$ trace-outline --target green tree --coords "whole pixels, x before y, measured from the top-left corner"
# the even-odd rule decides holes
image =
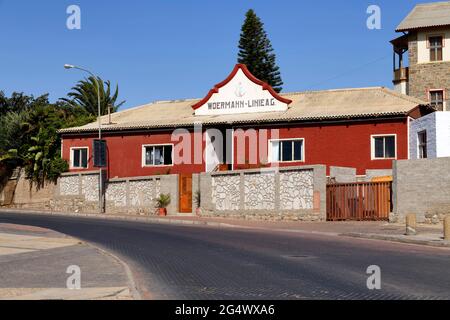
[[[22,125],[23,134],[27,137],[27,142],[25,146],[26,151],[22,149],[19,155],[25,169],[28,178],[39,188],[43,186],[46,181],[50,181],[55,182],[61,173],[68,170],[68,164],[60,158],[61,150],[61,142],[58,130],[66,127],[82,125],[94,121],[96,116],[91,116],[82,108],[75,106],[71,106],[63,102],[58,102],[55,104],[51,104],[39,106],[30,111]]]
[[[7,168],[1,172],[7,172],[16,167],[23,167],[30,181],[38,188],[44,185],[45,181],[56,181],[60,174],[68,170],[68,165],[61,157],[59,129],[74,126],[80,126],[95,120],[96,116],[90,115],[83,107],[70,105],[62,100],[52,104],[48,100],[48,94],[36,98],[20,93],[13,93],[9,98],[0,92],[0,168]],[[1,112],[4,109],[7,113]]]
[[[42,187],[46,181],[50,181],[55,182],[61,173],[68,170],[68,166],[67,162],[63,161],[59,155],[60,149],[57,142],[58,137],[51,132],[41,127],[38,132],[37,136],[30,137],[31,145],[28,149],[28,153],[25,155],[24,160],[26,165],[25,168],[27,176],[38,188]]]
[[[98,115],[98,102],[97,85],[94,77],[90,77],[80,81],[77,84],[68,95],[69,98],[62,98],[62,100],[70,104],[84,108],[90,115]],[[112,105],[112,112],[116,112],[120,106],[124,104],[125,100],[119,103],[116,102],[118,97],[119,90],[117,85],[114,92],[112,95],[110,81],[104,81],[100,78],[97,77],[100,88],[100,96],[101,114],[104,115],[108,113],[108,106]]]
[[[43,95],[36,98],[27,95],[23,93],[15,92],[12,93],[11,97],[8,98],[3,91],[0,91],[0,116],[3,116],[9,112],[19,113],[23,111],[27,111],[36,107],[36,106],[48,104],[48,94]]]
[[[252,9],[249,9],[246,14],[246,18],[241,30],[239,45],[238,62],[246,65],[250,72],[256,77],[272,86],[276,92],[280,92],[282,89],[283,82],[280,75],[279,68],[276,64],[276,55],[272,52],[274,51],[265,31],[264,26],[262,22]]]
[[[23,124],[26,119],[26,113],[23,111],[18,113],[14,112],[9,112],[2,116],[0,116],[0,161],[7,159],[10,160],[14,158],[13,154],[17,154],[24,144],[23,128]]]

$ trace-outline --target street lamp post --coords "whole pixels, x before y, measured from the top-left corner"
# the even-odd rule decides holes
[[[100,140],[102,139],[101,124],[101,107],[100,88],[99,86],[98,77],[95,75],[90,71],[84,68],[76,66],[75,65],[65,64],[64,67],[66,69],[77,69],[85,72],[91,75],[94,79],[97,87],[98,105],[98,139]],[[100,166],[99,173],[99,211],[100,213],[104,213],[103,206],[103,180],[102,169]]]

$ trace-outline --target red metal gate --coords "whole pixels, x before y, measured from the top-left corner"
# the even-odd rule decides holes
[[[388,220],[392,209],[391,192],[392,194],[391,182],[361,182],[357,183],[351,183],[333,184],[327,185],[327,220],[331,221],[346,220]]]

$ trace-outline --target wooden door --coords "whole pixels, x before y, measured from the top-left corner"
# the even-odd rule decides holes
[[[192,213],[192,174],[180,174],[179,177],[179,209],[180,213]]]

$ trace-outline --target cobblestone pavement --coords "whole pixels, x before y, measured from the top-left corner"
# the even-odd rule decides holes
[[[127,262],[131,268],[143,297],[149,299],[450,299],[450,250],[445,248],[434,248],[373,240],[355,239],[322,234],[304,233],[291,233],[263,230],[231,228],[216,228],[204,226],[185,226],[69,217],[0,213],[0,222],[23,224],[49,228],[85,240],[113,253]],[[368,276],[366,270],[369,265],[378,265],[381,269],[382,290],[368,290],[366,284]]]
[[[82,243],[78,240],[50,230],[37,227],[0,223],[0,299],[23,299],[27,300],[44,299],[131,299],[127,275],[121,263],[105,253],[89,245]],[[67,279],[71,274],[66,273],[67,268],[72,265],[79,266],[81,271],[81,290],[69,290],[66,285]]]

